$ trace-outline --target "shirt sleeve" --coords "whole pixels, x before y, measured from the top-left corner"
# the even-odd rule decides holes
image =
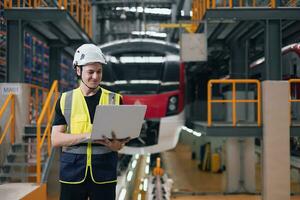
[[[59,98],[56,103],[55,112],[55,117],[52,125],[54,126],[57,125],[66,125],[67,123],[64,116],[63,116],[60,105],[60,98]]]
[[[121,96],[120,98],[119,105],[123,105],[123,97]]]

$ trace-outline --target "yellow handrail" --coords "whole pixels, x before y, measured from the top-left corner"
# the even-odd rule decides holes
[[[220,80],[209,80],[207,87],[207,91],[208,97],[207,104],[208,112],[207,116],[208,126],[212,126],[212,103],[232,103],[232,120],[233,126],[236,126],[236,103],[257,103],[257,125],[261,127],[261,86],[259,81],[258,80],[250,79],[227,79],[223,80],[219,79]],[[232,99],[222,100],[213,100],[212,97],[212,85],[215,84],[226,84],[224,83],[232,84]],[[256,84],[257,86],[257,99],[236,99],[236,84],[250,84]]]
[[[37,178],[36,180],[38,184],[41,182],[41,150],[46,137],[47,135],[47,144],[48,156],[50,156],[51,146],[50,134],[51,124],[53,117],[54,117],[55,105],[58,98],[58,82],[59,81],[55,80],[52,85],[49,93],[48,94],[47,98],[43,107],[40,115],[37,121],[37,131],[36,135],[37,139],[36,154],[37,163],[36,164]],[[45,130],[41,139],[41,127],[43,120],[47,113],[47,122]],[[53,103],[51,108],[51,101],[53,98]]]
[[[290,124],[292,124],[292,117],[291,113],[292,109],[292,103],[295,102],[295,103],[300,102],[300,99],[297,99],[297,96],[296,99],[292,99],[292,96],[291,91],[292,93],[291,89],[291,85],[293,84],[297,84],[300,85],[300,79],[290,79],[288,80],[289,84],[289,94],[290,110]]]
[[[39,114],[39,104],[42,104],[43,106],[44,100],[43,102],[44,97],[44,95],[46,96],[48,92],[48,89],[43,87],[31,84],[28,84],[30,89],[29,102],[29,111],[28,116],[29,114],[28,120],[29,118],[29,124],[33,123],[32,122],[32,118],[34,117],[34,122],[37,123],[38,118]],[[42,92],[42,97],[43,99],[40,100],[39,95],[40,92]],[[32,89],[34,92],[34,96],[30,95],[32,94]],[[35,113],[31,112],[34,110],[35,110]],[[33,109],[32,107],[33,105]],[[34,113],[34,116],[33,115]]]
[[[91,37],[92,37],[92,7],[91,0],[75,0],[62,0],[57,0],[57,4],[51,3],[46,3],[45,1],[37,0],[24,0],[22,4],[21,5],[20,0],[17,0],[17,4],[13,5],[13,0],[3,0],[3,5],[4,9],[10,9],[14,7],[20,8],[21,7],[28,7],[36,9],[43,7],[55,7],[59,9],[66,10],[70,13],[70,14],[77,22],[86,33]],[[2,7],[0,3],[0,10],[1,8]],[[74,11],[74,7],[75,5],[75,9]]]
[[[258,5],[257,0],[252,0],[248,1],[240,0],[236,1],[230,0],[225,0],[221,1],[215,0],[193,0],[192,5],[192,9],[193,13],[192,18],[193,21],[198,21],[203,20],[203,16],[204,16],[207,9],[215,9],[221,7],[230,9],[234,7],[242,7],[246,6],[248,7],[252,6],[253,8],[260,7],[264,7],[273,8],[281,6],[282,7],[299,7],[299,5],[297,5],[297,0],[290,0],[281,5],[276,5],[276,0],[267,0],[260,2],[260,5]]]
[[[10,114],[8,118],[8,120],[5,125],[5,127],[0,139],[0,143],[1,145],[7,133],[9,126],[10,128],[10,140],[11,144],[14,144],[15,140],[15,95],[11,93],[10,93],[6,99],[3,106],[1,107],[0,112],[0,120],[1,122],[1,118],[9,104],[9,102],[11,102],[10,107]]]

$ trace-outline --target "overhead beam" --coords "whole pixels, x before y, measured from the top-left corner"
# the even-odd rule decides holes
[[[4,11],[4,15],[7,20],[17,20],[21,19],[25,21],[52,21],[61,20],[66,18],[68,14],[67,11],[58,9],[59,8],[49,8],[29,9],[21,9],[11,8],[13,9],[8,9]]]
[[[221,22],[221,21],[232,20],[266,20],[276,19],[293,20],[299,20],[300,12],[300,8],[291,8],[279,9],[261,8],[257,9],[251,8],[246,8],[238,9],[240,8],[230,9],[225,9],[219,8],[217,9],[210,9],[206,10],[205,17],[206,20],[211,21],[215,21],[217,20]]]
[[[220,24],[218,24],[218,25],[213,31],[210,35],[208,39],[208,44],[210,44],[216,40],[217,40],[218,36],[223,32],[227,25],[228,24],[222,23]]]
[[[238,38],[242,36],[242,34],[244,34],[247,30],[248,25],[249,27],[249,23],[245,22],[240,22],[228,35],[226,38],[226,43],[228,44],[230,43],[234,40],[240,39]]]
[[[176,14],[177,18],[179,16],[181,16],[181,10],[183,10],[183,7],[185,0],[178,0],[177,3]]]
[[[70,14],[69,12],[65,10],[61,10],[57,8],[50,8],[28,9],[18,9],[14,8],[12,9],[6,9],[4,12],[4,16],[8,21],[11,20],[19,20],[31,22],[42,22],[44,23],[51,22],[56,25],[57,25],[56,22],[61,22],[59,23],[64,25],[59,27],[57,26],[56,27],[62,30],[64,30],[64,26],[68,26],[72,29],[77,33],[79,38],[84,42],[91,42],[90,38],[87,34]],[[74,38],[71,38],[68,34],[68,38],[72,39]]]
[[[50,29],[52,33],[53,32],[56,36],[57,35],[61,42],[64,46],[68,46],[70,42],[69,41],[67,35],[55,26],[52,22],[48,22],[47,24],[49,25],[49,31]]]
[[[97,1],[93,2],[93,4],[98,5],[124,5],[128,6],[128,4],[137,5],[135,4],[140,4],[144,3],[144,5],[153,4],[171,4],[177,2],[174,0],[100,0],[102,1]]]
[[[255,33],[261,32],[265,29],[264,28],[261,23],[253,23],[252,26],[249,27],[247,33],[246,31],[245,35],[242,36],[241,40],[246,40],[252,38],[257,34]]]

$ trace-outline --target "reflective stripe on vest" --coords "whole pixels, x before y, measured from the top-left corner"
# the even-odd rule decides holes
[[[72,105],[73,91],[68,91],[66,94],[65,104],[64,113],[65,119],[68,125],[68,127],[71,127],[71,111]]]
[[[65,102],[64,109],[64,116],[68,125],[68,129],[70,132],[71,122],[71,113],[73,94],[73,90],[71,91],[66,92]],[[85,146],[78,146],[74,145],[76,146],[63,147],[62,150],[64,152],[78,154],[86,154],[87,152],[87,145]],[[102,154],[107,153],[112,151],[108,148],[104,146],[96,146],[92,145],[92,154]],[[109,92],[111,93],[108,93],[108,104],[119,104],[119,101],[117,101],[116,95],[117,94]]]

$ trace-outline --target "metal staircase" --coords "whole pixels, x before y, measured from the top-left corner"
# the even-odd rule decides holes
[[[51,135],[51,125],[54,115],[55,104],[58,97],[58,84],[56,80],[53,83],[45,101],[43,101],[45,93],[42,93],[45,89],[30,85],[30,87],[34,87],[35,95],[35,104],[33,104],[34,111],[32,113],[29,109],[29,117],[34,113],[35,120],[29,120],[30,124],[24,125],[24,122],[17,124],[20,126],[15,126],[16,119],[17,120],[21,121],[23,115],[19,116],[20,112],[18,109],[16,115],[15,110],[15,94],[11,93],[9,94],[0,110],[0,121],[3,116],[3,133],[0,129],[0,144],[5,144],[2,147],[2,156],[0,162],[0,184],[16,182],[30,183],[34,182],[38,185],[42,186],[45,182],[48,176],[51,165],[56,151],[51,148],[51,143],[50,139]],[[19,136],[17,140],[15,138],[15,131],[16,127],[22,127],[18,132],[17,136]],[[10,113],[8,108],[10,104]],[[33,95],[31,91],[29,95]],[[10,140],[8,140],[8,136],[10,136]]]
[[[0,184],[7,182],[36,182],[36,125],[29,125],[25,127],[25,132],[23,136],[23,143],[18,143],[11,145],[8,153],[4,162],[0,168]],[[44,167],[47,159],[47,145],[48,144],[44,143],[42,149],[41,158],[41,162],[42,168]],[[45,129],[45,127],[42,128]]]

